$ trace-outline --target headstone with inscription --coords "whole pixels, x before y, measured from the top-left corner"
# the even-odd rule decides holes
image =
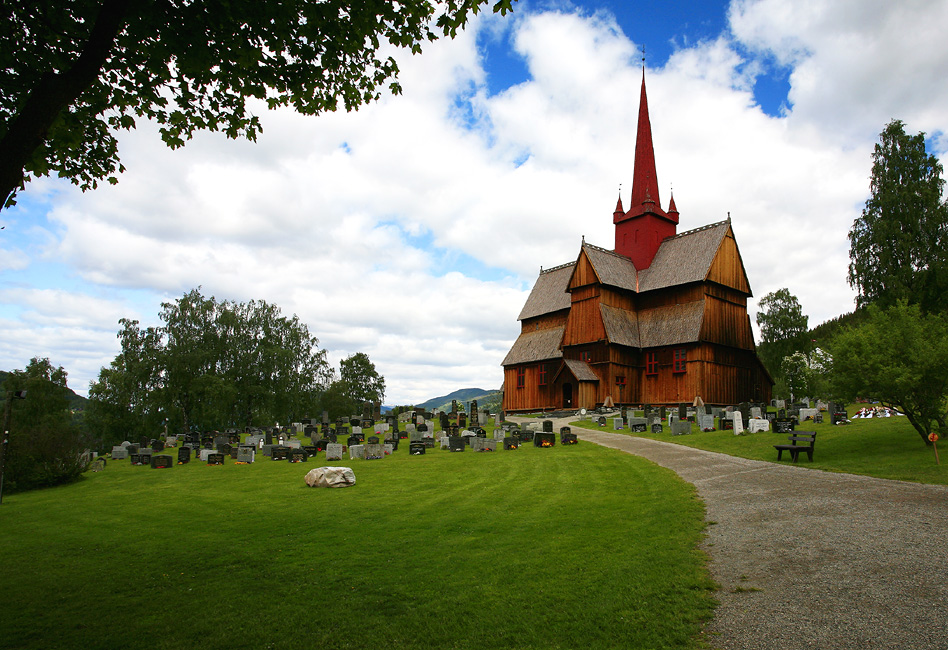
[[[325,454],[326,454],[325,461],[341,461],[343,456],[343,445],[339,443],[331,443],[326,446]]]

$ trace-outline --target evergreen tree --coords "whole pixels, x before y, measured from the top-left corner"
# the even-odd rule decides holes
[[[883,308],[902,300],[921,305],[923,311],[932,312],[948,307],[948,204],[942,198],[944,183],[941,166],[936,157],[926,152],[924,133],[906,135],[902,121],[893,120],[884,129],[874,150],[869,198],[860,217],[856,219],[849,234],[850,246],[849,282],[858,292],[857,301],[860,307],[874,302]]]

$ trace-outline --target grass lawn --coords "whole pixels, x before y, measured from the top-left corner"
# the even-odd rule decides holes
[[[342,489],[308,489],[302,478],[309,469],[327,464],[321,455],[302,465],[263,458],[251,465],[208,466],[198,461],[158,471],[117,460],[74,485],[5,496],[0,507],[0,575],[4,604],[0,611],[0,637],[3,649],[188,648],[233,650],[237,648],[701,648],[701,625],[713,614],[713,588],[699,544],[704,531],[704,510],[693,489],[670,472],[634,456],[588,444],[484,453],[431,450],[425,456],[408,456],[406,440],[400,450],[382,460],[332,462],[354,468],[357,485]]]
[[[811,464],[805,455],[800,456],[799,465],[823,470],[934,484],[948,484],[948,444],[940,443],[939,455],[946,462],[937,466],[932,448],[925,445],[906,417],[855,419],[848,425],[830,425],[828,416],[825,423],[804,422],[795,428],[800,431],[817,431],[814,460]],[[609,426],[601,427],[586,421],[571,423],[575,426],[644,437],[727,454],[744,458],[776,462],[777,453],[773,445],[787,443],[787,434],[764,432],[736,436],[730,431],[701,432],[694,426],[692,435],[672,436],[666,425],[662,434],[642,433],[633,434],[626,430],[616,431]],[[784,452],[782,463],[791,463],[789,455]],[[852,413],[857,409],[851,406],[848,411]]]

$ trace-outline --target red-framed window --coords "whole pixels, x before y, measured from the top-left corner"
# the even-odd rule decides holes
[[[686,348],[675,348],[673,356],[674,360],[673,371],[677,373],[686,372],[687,352]]]
[[[547,364],[539,364],[538,369],[538,386],[547,386]]]
[[[646,353],[646,375],[658,375],[658,368],[657,351],[650,351]]]
[[[517,368],[517,385],[516,383],[518,389],[525,387],[525,368],[521,366]]]
[[[582,361],[587,363],[591,362],[591,353],[588,351],[582,351],[579,358],[581,362]]]
[[[623,388],[626,386],[626,378],[623,374],[623,376],[616,375],[615,382],[618,387]]]

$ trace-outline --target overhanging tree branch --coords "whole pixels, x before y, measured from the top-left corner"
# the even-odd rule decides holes
[[[17,189],[22,187],[25,174],[36,151],[42,144],[55,120],[76,101],[83,91],[95,82],[114,45],[116,38],[124,27],[130,0],[104,0],[85,45],[73,66],[60,74],[45,73],[33,88],[15,119],[9,124],[0,144],[0,195],[4,207],[8,205]]]

